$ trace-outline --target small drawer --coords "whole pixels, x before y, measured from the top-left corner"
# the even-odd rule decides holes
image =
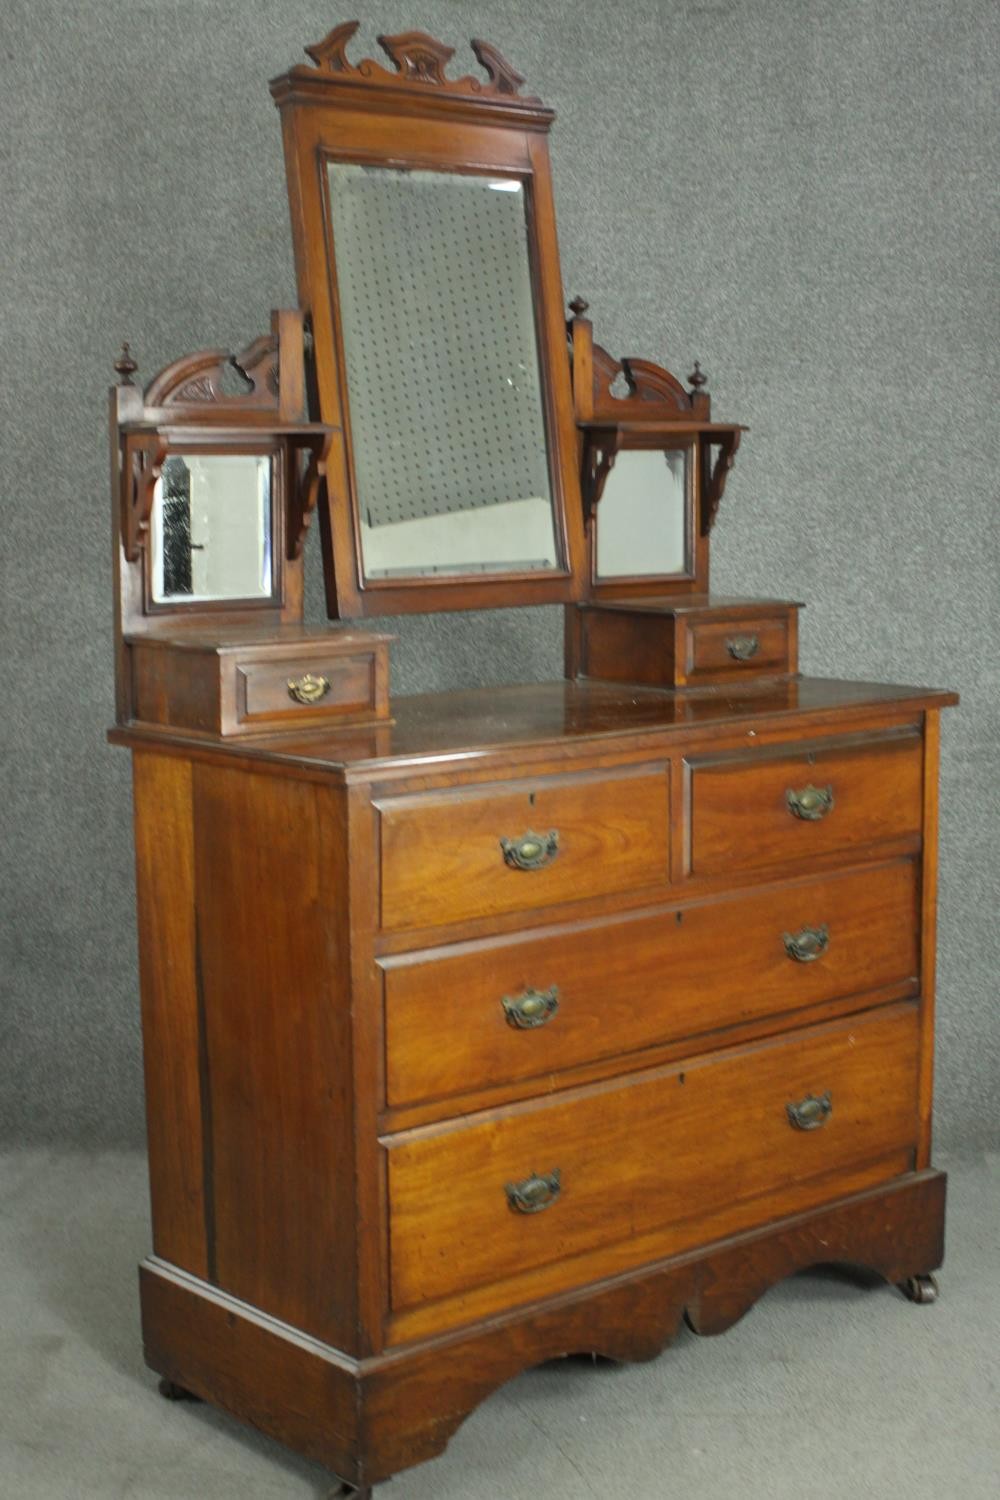
[[[491,940],[384,959],[387,1103],[392,1107],[534,1078],[661,1043],[767,1017],[790,1017],[803,1008],[912,981],[918,976],[919,886],[914,862],[903,860],[682,909],[665,909],[555,931],[537,937]]]
[[[562,1285],[573,1285],[572,1257],[691,1219],[707,1218],[755,1198],[767,1218],[766,1195],[812,1179],[829,1183],[825,1202],[838,1196],[838,1172],[896,1157],[913,1147],[917,1134],[917,1007],[905,1004],[749,1047],[692,1059],[612,1087],[595,1087],[546,1104],[533,1103],[453,1127],[430,1127],[388,1140],[391,1302],[396,1312],[548,1265],[559,1266]]]
[[[787,673],[790,669],[789,621],[787,616],[769,619],[753,619],[724,623],[696,619],[687,624],[684,645],[687,683],[713,679]]]
[[[920,833],[922,817],[922,745],[919,730],[892,731],[860,741],[807,743],[792,747],[691,760],[688,800],[689,873],[695,876],[714,876],[850,850]]]
[[[668,878],[668,766],[656,764],[611,774],[556,777],[382,801],[378,806],[381,832],[381,911],[383,928],[394,930],[440,925],[558,904],[614,892],[662,885]]]
[[[234,664],[236,704],[238,723],[247,725],[270,721],[298,720],[314,717],[358,716],[372,712],[375,695],[375,659],[371,654],[306,658],[237,660]]]

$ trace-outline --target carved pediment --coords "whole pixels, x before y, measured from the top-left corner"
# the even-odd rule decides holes
[[[472,97],[485,102],[492,98],[521,99],[520,90],[524,80],[492,44],[474,38],[471,43],[473,53],[487,75],[486,80],[469,75],[456,79],[447,77],[446,68],[454,55],[454,50],[424,32],[412,31],[392,36],[380,35],[377,41],[392,64],[392,71],[375,59],[367,58],[354,65],[347,56],[347,46],[359,29],[360,21],[349,21],[334,27],[322,41],[304,49],[318,71],[330,81],[370,84],[377,87],[435,89],[451,95]],[[312,70],[300,66],[292,71],[297,76],[308,75]],[[537,104],[537,99],[524,97],[522,103]]]

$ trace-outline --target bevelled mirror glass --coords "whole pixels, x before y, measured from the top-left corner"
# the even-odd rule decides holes
[[[272,458],[268,454],[171,452],[164,461],[154,494],[151,522],[150,590],[153,603],[175,604],[267,599],[273,595],[272,518]]]
[[[529,247],[526,191],[521,179],[503,175],[381,167],[330,161],[327,170],[340,328],[347,382],[353,469],[364,576],[373,582],[447,576],[542,573],[565,567],[554,512]]]
[[[606,479],[596,513],[596,576],[600,579],[687,575],[690,570],[689,505],[689,447],[662,449],[626,449],[619,452]]]

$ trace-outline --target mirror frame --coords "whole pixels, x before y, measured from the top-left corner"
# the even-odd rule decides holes
[[[517,92],[523,81],[492,47],[479,41],[471,45],[489,78],[448,79],[444,71],[453,51],[420,32],[378,39],[397,71],[370,60],[353,66],[345,50],[359,23],[336,27],[320,45],[306,49],[315,66],[299,65],[270,84],[281,114],[300,306],[312,320],[314,390],[310,393],[320,419],[344,429],[343,461],[327,465],[326,504],[319,509],[329,616],[337,618],[578,601],[586,588],[587,562],[580,488],[578,442],[567,352],[548,142],[554,111]],[[491,572],[381,580],[364,578],[345,360],[338,319],[336,270],[326,164],[333,159],[365,165],[516,177],[524,182],[528,241],[555,530],[563,567],[541,573]]]

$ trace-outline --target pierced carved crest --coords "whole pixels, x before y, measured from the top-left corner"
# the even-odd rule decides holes
[[[319,71],[334,80],[353,81],[398,88],[408,86],[439,89],[448,94],[474,96],[483,99],[501,97],[507,99],[519,98],[524,79],[492,44],[478,39],[471,40],[472,51],[487,75],[485,80],[468,74],[455,80],[447,76],[446,69],[455,51],[426,33],[415,31],[378,37],[379,44],[392,64],[394,72],[375,59],[367,58],[355,65],[347,58],[347,46],[359,29],[360,21],[348,21],[333,28],[321,42],[304,49]],[[524,103],[538,103],[533,99],[524,97]]]

